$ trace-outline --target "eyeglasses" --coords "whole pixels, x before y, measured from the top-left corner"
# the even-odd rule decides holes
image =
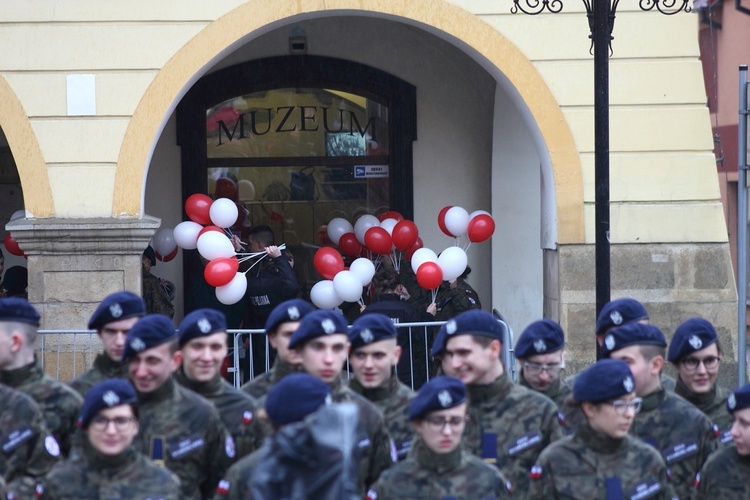
[[[430,428],[434,431],[442,431],[445,427],[447,425],[453,430],[459,429],[465,425],[466,419],[465,417],[458,417],[444,418],[435,416],[431,416],[424,419],[424,420]]]
[[[642,398],[635,398],[629,402],[627,402],[624,400],[618,400],[610,402],[614,410],[617,415],[625,415],[628,409],[633,409],[636,415],[640,410],[642,405]]]
[[[689,371],[696,371],[698,367],[702,362],[706,370],[711,370],[717,368],[721,359],[720,357],[716,356],[708,356],[702,359],[700,358],[690,357],[684,358],[681,362],[684,367]]]
[[[127,430],[132,424],[136,420],[136,416],[126,417],[117,417],[110,419],[101,415],[94,416],[88,426],[98,432],[103,432],[107,430],[110,423],[114,424],[116,430],[121,432]]]
[[[528,375],[539,375],[542,371],[546,371],[549,375],[553,377],[557,377],[560,372],[562,367],[560,363],[546,364],[541,364],[525,361],[524,366],[525,370]]]

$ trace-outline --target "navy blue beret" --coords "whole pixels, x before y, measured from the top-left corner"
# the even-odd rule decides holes
[[[271,388],[265,400],[265,410],[272,423],[278,426],[301,421],[308,415],[314,412],[323,405],[331,402],[331,390],[323,381],[305,373],[292,373],[283,378]]]
[[[268,317],[265,324],[265,333],[268,334],[275,330],[280,324],[288,322],[299,322],[308,314],[315,310],[311,303],[301,299],[291,299],[280,304],[274,308]]]
[[[439,376],[432,379],[421,387],[416,395],[410,403],[409,412],[409,421],[421,419],[429,413],[458,406],[466,401],[466,389],[462,381],[454,377],[444,376]]]
[[[352,349],[358,348],[370,343],[377,342],[382,340],[396,338],[398,333],[392,319],[380,313],[369,313],[361,316],[353,322],[349,331],[349,339]]]
[[[648,313],[643,305],[635,299],[629,298],[620,298],[609,302],[604,306],[597,317],[596,326],[596,334],[602,334],[611,328],[621,326],[633,322],[649,318]]]
[[[514,352],[516,359],[523,359],[534,355],[550,353],[560,350],[564,347],[564,333],[561,327],[555,322],[547,319],[543,319],[532,323],[523,331],[517,342]]]
[[[340,312],[333,310],[317,310],[305,316],[297,329],[290,338],[289,348],[294,348],[307,342],[315,338],[336,333],[348,335],[348,326],[345,318]]]
[[[641,323],[631,323],[624,326],[612,329],[605,335],[603,349],[606,358],[610,356],[611,352],[633,345],[653,345],[667,347],[666,339],[660,329],[653,325]]]
[[[679,325],[675,331],[670,343],[668,353],[668,362],[677,362],[696,351],[706,348],[717,341],[718,336],[712,324],[708,321],[702,318],[691,318]]]
[[[96,384],[86,393],[78,421],[81,428],[87,428],[91,420],[100,410],[127,404],[132,404],[137,402],[137,398],[135,390],[132,385],[128,381],[121,379],[109,379]]]
[[[211,335],[218,332],[226,332],[227,328],[226,316],[222,312],[208,308],[204,308],[193,311],[187,315],[179,325],[179,344],[181,346],[196,338]]]
[[[431,351],[432,356],[440,356],[444,351],[449,338],[454,336],[468,334],[489,337],[504,342],[504,337],[503,330],[498,320],[491,314],[478,309],[468,311],[464,312],[449,320],[441,327],[433,343]]]
[[[635,383],[631,370],[625,361],[612,359],[601,359],[578,374],[575,378],[573,392],[574,399],[579,402],[600,402],[614,399],[632,393],[635,389]]]
[[[109,295],[101,302],[92,315],[88,323],[88,328],[98,330],[102,329],[107,323],[115,322],[133,317],[138,317],[146,314],[145,303],[141,297],[129,291],[121,291]]]
[[[0,299],[0,322],[15,322],[28,324],[39,327],[40,322],[40,314],[27,300],[15,297],[5,298]]]
[[[175,328],[171,320],[166,316],[159,314],[150,314],[140,318],[127,334],[122,360],[126,361],[143,351],[160,345],[176,339],[177,335]]]
[[[729,413],[733,413],[737,410],[742,410],[750,407],[750,383],[740,388],[736,389],[730,393],[727,399],[727,408]]]

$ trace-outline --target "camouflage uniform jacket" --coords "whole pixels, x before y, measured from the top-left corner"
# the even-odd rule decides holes
[[[750,499],[750,457],[739,455],[734,444],[722,448],[711,455],[704,465],[696,481],[698,486],[697,499]]]
[[[546,396],[554,402],[561,410],[563,407],[563,403],[568,396],[572,394],[572,387],[558,377],[550,386],[546,391],[536,391]],[[521,385],[531,390],[535,390],[529,384],[524,377],[523,373],[521,371],[520,378],[520,385]]]
[[[36,489],[43,499],[81,499],[88,500],[107,499],[138,500],[153,499],[178,500],[180,496],[179,480],[175,474],[156,465],[130,447],[117,456],[107,456],[97,452],[85,438],[81,447],[76,449],[70,458],[54,467],[44,479],[41,486]]]
[[[269,390],[279,381],[285,376],[289,374],[301,371],[301,367],[289,364],[277,357],[271,369],[265,373],[249,381],[242,386],[241,390],[255,398],[259,406],[263,406],[263,402]]]
[[[153,313],[162,314],[170,318],[174,318],[174,306],[170,300],[158,277],[142,269],[142,297],[145,303],[147,313],[151,314]]]
[[[478,296],[475,290],[462,278],[457,278],[456,286],[452,288],[447,280],[441,284],[436,298],[438,310],[436,317],[436,321],[446,321],[465,311],[476,309],[481,309],[481,304]]]
[[[337,403],[344,402],[351,402],[356,404],[359,409],[359,416],[362,428],[369,439],[359,443],[360,448],[367,448],[363,454],[366,458],[361,461],[359,469],[359,489],[363,495],[368,486],[375,482],[382,472],[393,464],[397,458],[392,449],[392,443],[386,427],[383,413],[374,405],[342,383],[341,377],[337,377],[331,388],[333,402]]]
[[[77,428],[77,421],[82,404],[82,398],[78,393],[63,383],[45,374],[41,366],[35,361],[18,369],[0,372],[0,382],[27,394],[33,398],[43,413],[47,428],[59,443],[63,456],[67,456],[72,444],[72,438]]]
[[[706,416],[686,401],[673,393],[661,389],[644,397],[641,410],[636,416],[630,433],[655,447],[662,455],[670,472],[670,478],[678,497],[689,498],[695,476],[699,471],[707,458],[719,445],[713,430],[713,426]]]
[[[508,488],[508,482],[499,470],[493,466],[486,464],[480,459],[462,450],[460,445],[454,450],[445,454],[438,454],[429,449],[419,438],[415,438],[413,447],[407,459],[384,472],[368,493],[367,499],[387,500],[394,499],[431,500],[435,499],[468,500],[489,500],[511,498]]]
[[[178,383],[202,396],[214,404],[225,426],[234,439],[236,447],[236,458],[240,458],[251,453],[262,445],[264,435],[260,425],[256,420],[257,403],[251,396],[233,387],[219,375],[209,382],[203,383],[193,381],[187,378],[181,368],[175,374],[175,378]]]
[[[563,436],[563,430],[559,423],[557,406],[547,397],[512,382],[506,372],[492,384],[467,386],[469,398],[468,420],[464,433],[463,442],[465,449],[490,463],[495,463],[505,477],[511,481],[513,491],[525,491],[528,487],[529,471],[543,448]]]
[[[95,359],[91,369],[68,383],[68,385],[84,397],[88,390],[96,384],[103,381],[114,378],[127,378],[127,365],[113,360],[104,353],[100,353]]]
[[[254,468],[264,455],[265,451],[261,448],[244,457],[232,465],[219,483],[215,497],[216,499],[243,500],[250,498],[250,485]]]
[[[151,393],[139,395],[139,433],[134,441],[135,448],[159,464],[163,464],[180,478],[182,497],[195,499],[212,495],[218,482],[234,458],[235,453],[233,440],[224,426],[214,406],[199,395],[178,385],[170,378],[163,386]]]
[[[350,381],[348,387],[374,404],[383,412],[388,432],[394,444],[399,461],[405,459],[412,441],[413,431],[408,418],[409,404],[415,395],[413,391],[399,381],[397,377],[392,376],[385,386],[373,389],[365,389],[354,377]]]
[[[7,492],[12,492],[19,498],[32,497],[36,481],[50,470],[59,456],[59,447],[47,430],[42,413],[34,401],[25,394],[0,384],[0,399],[3,408],[0,412],[0,442],[2,449],[0,456],[0,477],[6,485]]]
[[[726,402],[728,395],[726,390],[715,385],[709,393],[705,394],[696,394],[690,391],[680,378],[678,378],[674,392],[686,400],[704,413],[714,425],[714,429],[718,437],[721,444],[727,445],[733,442],[733,439],[729,432],[733,422],[733,418],[726,408]]]

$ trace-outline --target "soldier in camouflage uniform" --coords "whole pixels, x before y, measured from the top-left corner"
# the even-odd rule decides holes
[[[129,382],[119,379],[110,379],[94,385],[88,392],[81,411],[80,424],[83,434],[80,447],[70,458],[54,467],[37,488],[36,492],[37,498],[50,499],[145,499],[156,498],[176,500],[180,498],[179,479],[172,473],[156,465],[134,449],[132,443],[138,431],[136,394]]]
[[[406,460],[385,471],[369,491],[367,498],[381,500],[405,498],[430,500],[439,498],[464,499],[491,499],[510,498],[509,483],[499,470],[463,450],[461,440],[465,425],[467,412],[466,389],[461,381],[451,377],[439,376],[424,384],[410,404],[409,419],[413,424],[416,435],[414,445]]]
[[[103,344],[103,352],[97,355],[90,370],[68,383],[76,391],[83,396],[96,383],[112,378],[127,378],[127,371],[125,365],[121,362],[126,336],[128,332],[141,316],[145,315],[145,305],[141,297],[131,292],[123,291],[108,295],[100,304],[89,319],[88,328],[96,330]]]
[[[140,416],[140,430],[134,442],[135,448],[160,465],[164,465],[180,478],[182,498],[198,499],[207,497],[214,492],[219,480],[235,457],[235,446],[232,438],[223,424],[214,406],[202,397],[176,383],[171,375],[179,366],[181,356],[174,327],[170,319],[160,314],[153,314],[142,317],[128,333],[122,361],[128,364],[129,377],[137,391]]]
[[[2,445],[2,453],[0,453],[0,482],[6,486],[0,488],[0,493],[12,493],[17,498],[28,498],[33,496],[35,482],[48,472],[56,462],[60,453],[59,446],[46,428],[41,410],[29,396],[0,384],[0,399],[2,406],[0,413],[0,441]]]
[[[330,385],[333,402],[353,402],[359,407],[360,420],[369,439],[361,443],[362,448],[366,448],[363,454],[366,458],[360,462],[359,487],[363,494],[368,486],[376,480],[382,471],[390,467],[397,457],[392,449],[392,443],[387,430],[382,412],[374,405],[350,389],[342,383],[341,373],[348,354],[349,346],[347,334],[348,326],[344,317],[338,312],[330,310],[318,310],[307,315],[290,339],[289,348],[297,351],[303,368],[306,372]]]
[[[479,456],[487,462],[495,464],[512,485],[513,491],[525,491],[528,486],[528,473],[543,448],[564,435],[559,423],[557,406],[549,398],[512,382],[501,361],[503,333],[498,321],[490,314],[480,310],[464,312],[442,326],[432,347],[432,356],[440,358],[444,374],[459,378],[466,384],[469,396],[468,420],[463,441],[467,451]]]
[[[43,412],[46,426],[60,445],[63,456],[67,456],[72,444],[72,437],[76,429],[76,424],[82,401],[81,396],[65,384],[45,374],[41,365],[37,362],[34,349],[40,315],[25,299],[15,298],[0,299],[0,383],[4,384],[31,396]]]
[[[730,429],[733,417],[726,410],[727,391],[717,385],[717,380],[722,352],[718,336],[712,324],[707,320],[700,318],[692,318],[678,326],[671,340],[668,353],[668,359],[677,369],[679,374],[674,391],[704,413],[712,421],[721,444],[729,444],[732,440]]]
[[[604,359],[586,369],[577,376],[573,392],[575,400],[581,404],[585,420],[576,430],[574,435],[568,436],[552,444],[543,451],[530,473],[531,481],[527,496],[528,500],[596,498],[648,498],[670,500],[675,496],[667,476],[666,465],[658,452],[628,433],[642,402],[635,394],[635,382],[632,374],[625,361]]]
[[[481,303],[475,290],[467,283],[465,279],[472,270],[467,266],[466,271],[459,277],[449,281],[445,281],[440,285],[437,296],[437,309],[436,320],[443,321],[450,319],[463,312],[481,309]]]
[[[727,399],[726,408],[734,419],[730,432],[734,442],[721,448],[709,457],[696,479],[698,493],[697,497],[701,499],[746,499],[750,497],[750,383],[730,393]]]
[[[295,352],[288,347],[289,340],[298,327],[301,320],[308,314],[314,311],[313,306],[307,301],[300,299],[293,299],[281,303],[273,309],[266,322],[265,329],[269,344],[276,350],[277,355],[271,370],[247,382],[241,389],[253,397],[262,405],[263,400],[270,389],[274,385],[285,376],[291,373],[299,372],[301,368]]]
[[[710,453],[714,451],[718,444],[712,425],[707,417],[685,400],[671,392],[665,391],[661,385],[660,374],[664,361],[666,342],[663,334],[656,326],[640,323],[632,323],[609,331],[604,338],[604,356],[627,362],[634,376],[637,396],[643,399],[642,409],[636,417],[631,431],[632,435],[655,447],[662,455],[669,469],[671,481],[679,497],[688,498],[693,489],[693,480]]]
[[[262,444],[262,430],[256,418],[257,403],[252,397],[230,385],[221,375],[221,365],[228,352],[226,316],[221,312],[211,309],[199,309],[187,315],[179,326],[179,342],[182,355],[182,365],[175,374],[175,380],[181,385],[199,394],[214,404],[222,420],[234,439],[236,446],[236,457],[240,458],[252,452]]]

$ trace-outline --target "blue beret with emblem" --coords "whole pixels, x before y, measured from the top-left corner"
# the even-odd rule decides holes
[[[28,301],[22,298],[14,297],[9,298],[0,298],[0,322],[13,322],[29,324],[38,327],[40,323],[40,314]]]
[[[648,319],[649,315],[644,306],[637,300],[630,298],[620,298],[609,302],[604,306],[597,317],[596,326],[596,335],[605,333],[608,329],[624,325],[644,319]]]
[[[573,389],[573,398],[579,402],[601,402],[610,400],[635,392],[635,382],[631,370],[625,361],[613,359],[602,359],[580,372],[575,378]]]
[[[312,339],[332,334],[348,334],[348,325],[345,318],[339,311],[325,309],[315,311],[305,316],[297,329],[290,338],[289,348],[294,348],[303,344]]]
[[[207,336],[219,332],[226,332],[227,328],[226,316],[220,311],[208,308],[204,308],[193,311],[184,317],[183,321],[179,324],[179,344],[182,346],[195,338]]]
[[[91,420],[100,410],[127,404],[133,404],[137,402],[137,398],[135,389],[128,381],[121,379],[110,379],[97,383],[87,391],[80,413],[78,421],[78,425],[83,428],[87,428]]]
[[[92,315],[88,323],[88,328],[98,330],[102,329],[106,324],[134,317],[144,316],[146,312],[145,304],[142,298],[134,293],[127,291],[121,291],[109,295],[101,302]]]
[[[431,412],[443,410],[455,407],[465,402],[467,398],[466,388],[462,381],[456,378],[448,376],[437,376],[426,383],[421,387],[415,397],[411,401],[409,409],[409,421],[421,419]]]
[[[734,413],[735,411],[750,408],[750,384],[743,385],[743,387],[736,389],[729,394],[726,405],[729,413]]]
[[[280,325],[287,322],[299,322],[308,314],[315,310],[311,303],[301,299],[291,299],[280,304],[275,307],[267,318],[265,325],[265,333],[270,334]]]
[[[663,347],[667,346],[666,340],[660,329],[654,325],[641,323],[631,323],[624,326],[612,329],[604,335],[603,348],[603,352],[606,358],[614,351],[633,345],[654,345]]]
[[[131,329],[128,333],[126,339],[123,354],[123,361],[127,361],[139,353],[143,351],[177,339],[177,334],[174,326],[171,320],[166,316],[159,314],[150,314],[141,318]]]
[[[695,352],[716,343],[718,336],[714,327],[710,322],[702,318],[691,318],[679,325],[675,331],[670,343],[668,353],[668,361],[674,363]]]
[[[301,421],[308,415],[314,412],[323,405],[331,402],[331,389],[321,380],[305,373],[292,373],[283,378],[271,388],[265,400],[265,410],[271,422],[278,426]]]
[[[564,333],[560,325],[553,321],[547,319],[543,319],[532,323],[523,331],[518,340],[515,347],[514,354],[517,359],[523,359],[534,355],[551,353],[559,350],[564,347]]]
[[[468,311],[464,312],[449,320],[441,327],[433,343],[431,350],[432,357],[442,355],[450,338],[455,336],[468,334],[489,337],[504,342],[504,332],[498,320],[491,314],[478,309]]]
[[[377,342],[382,340],[396,338],[398,333],[392,319],[380,313],[368,313],[361,316],[354,321],[349,330],[349,339],[352,350],[374,342]]]

